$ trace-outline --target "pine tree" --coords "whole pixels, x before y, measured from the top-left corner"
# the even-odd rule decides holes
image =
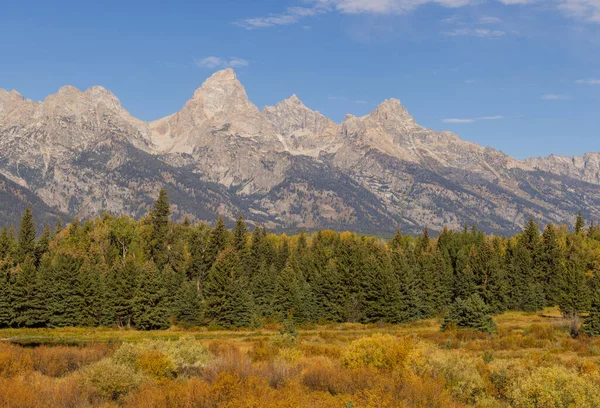
[[[489,333],[494,332],[497,327],[489,314],[489,308],[477,293],[464,300],[457,298],[453,304],[449,312],[446,316],[442,325],[442,332],[452,327],[461,328],[466,328]]]
[[[156,266],[151,263],[147,263],[140,268],[139,275],[138,284],[135,290],[135,294],[132,300],[132,323],[137,329],[144,330],[152,330],[165,329],[169,327],[169,308],[167,304],[167,291],[165,288],[164,283]]]
[[[11,284],[7,264],[1,261],[0,262],[0,328],[5,328],[10,326],[13,320],[13,306],[11,300]]]
[[[13,325],[20,327],[43,327],[46,323],[44,320],[45,308],[45,303],[41,303],[43,300],[39,297],[42,290],[41,285],[35,265],[31,257],[27,257],[18,268],[14,277],[14,281],[11,286],[11,303],[13,307]]]
[[[253,299],[258,314],[264,316],[270,316],[273,312],[273,301],[277,271],[275,265],[268,265],[266,261],[263,261],[257,273],[255,274],[251,283]]]
[[[37,243],[35,247],[34,256],[36,266],[40,266],[39,265],[44,254],[48,253],[51,236],[50,228],[47,224],[42,235]]]
[[[587,335],[592,336],[600,336],[600,299],[597,295],[592,302],[588,314],[584,320],[583,330]]]
[[[19,231],[18,252],[19,257],[18,260],[19,263],[24,261],[27,256],[34,256],[35,248],[35,241],[36,233],[35,226],[31,209],[28,205],[22,217]]]
[[[377,322],[382,322],[397,323],[400,321],[399,286],[388,259],[382,250],[381,253],[378,248],[373,248],[365,260],[365,278],[363,282],[364,304],[364,315],[362,320],[366,323]]]
[[[3,260],[10,256],[14,251],[16,246],[15,236],[10,234],[6,226],[4,226],[0,235],[0,260]]]
[[[129,327],[132,325],[133,313],[133,299],[138,282],[140,270],[133,257],[129,256],[111,269],[109,274],[107,284],[107,293],[109,309],[112,315],[111,322],[119,327]]]
[[[78,326],[91,327],[99,326],[103,324],[108,307],[106,303],[106,269],[98,255],[92,254],[84,260],[79,272],[78,289],[78,294],[80,298],[80,307],[77,316]]]
[[[176,271],[171,265],[167,264],[164,268],[161,275],[161,283],[165,290],[165,299],[164,304],[169,310],[171,315],[173,315],[175,311],[175,307],[177,300],[177,295],[180,290],[182,283],[186,281],[186,277],[183,271]]]
[[[579,211],[579,212],[576,219],[575,226],[575,234],[579,234],[578,235],[582,233],[585,227],[585,222],[581,211]]]
[[[150,246],[150,252],[154,261],[159,268],[163,266],[167,261],[167,238],[169,226],[170,206],[168,196],[166,190],[161,189],[157,201],[156,201],[150,214],[152,228]]]
[[[221,251],[224,251],[227,246],[228,242],[228,235],[224,222],[223,217],[220,215],[215,226],[209,234],[208,241],[205,254],[206,270],[210,270],[217,257]]]
[[[565,257],[558,241],[558,232],[556,227],[549,223],[544,230],[542,237],[542,247],[539,261],[541,274],[545,288],[547,303],[553,305],[557,304],[559,300],[559,292],[558,294],[559,283],[564,273],[565,265]]]
[[[247,248],[247,234],[248,232],[246,224],[242,215],[240,215],[237,220],[233,232],[233,248],[241,254],[245,255]]]
[[[208,321],[224,327],[239,327],[249,325],[253,310],[247,282],[243,277],[242,266],[237,252],[231,248],[229,248],[220,253],[208,274],[204,289],[205,307],[205,315]]]
[[[79,290],[80,286],[79,278],[80,276],[79,270],[81,266],[81,261],[70,254],[58,254],[51,262],[41,265],[42,273],[47,289],[45,296],[47,300],[47,313],[48,325],[51,327],[57,327],[76,326],[79,322],[82,305],[82,298]]]
[[[274,310],[281,315],[284,319],[292,316],[299,321],[303,321],[307,319],[309,306],[306,302],[306,282],[303,275],[296,255],[292,254],[289,259],[286,266],[278,275],[276,279],[273,303]]]
[[[325,268],[318,276],[314,285],[316,308],[318,318],[330,322],[343,322],[345,317],[344,312],[344,307],[346,303],[345,294],[346,293],[341,276],[339,272],[335,261],[332,258],[327,264]]]
[[[203,313],[202,306],[202,300],[195,285],[191,282],[185,282],[182,283],[178,291],[174,307],[174,316],[177,323],[186,327],[199,326],[202,322],[201,317]]]

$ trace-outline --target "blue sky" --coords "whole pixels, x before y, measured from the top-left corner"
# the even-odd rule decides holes
[[[213,71],[233,65],[253,102],[260,107],[273,104],[295,93],[310,107],[340,123],[346,113],[365,115],[386,98],[399,98],[421,125],[438,130],[450,130],[471,141],[490,146],[520,158],[550,154],[579,155],[589,151],[600,151],[600,0],[316,0],[122,1],[37,1],[5,2],[0,8],[0,88],[17,90],[27,97],[38,101],[67,83],[82,89],[101,84],[115,93],[134,116],[150,121],[178,110]]]

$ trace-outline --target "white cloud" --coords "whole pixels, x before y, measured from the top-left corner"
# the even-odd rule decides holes
[[[226,59],[219,57],[213,56],[209,56],[202,59],[196,61],[196,65],[202,68],[214,69],[217,68],[227,68],[244,67],[249,65],[248,61],[237,57],[233,57]]]
[[[249,30],[279,26],[291,25],[297,23],[304,18],[318,15],[328,11],[319,5],[311,7],[289,7],[284,13],[276,14],[272,14],[262,17],[249,18],[237,21],[234,24]]]
[[[467,79],[463,81],[465,84],[473,84],[477,82],[477,79]]]
[[[478,0],[312,0],[323,6],[332,8],[342,13],[349,14],[371,13],[372,14],[402,14],[413,10],[422,5],[429,3],[436,3],[442,6],[450,8],[457,8],[471,4],[475,4]]]
[[[500,30],[492,30],[480,28],[479,29],[465,28],[459,28],[454,30],[441,33],[444,35],[453,37],[464,36],[472,36],[482,38],[489,38],[496,39],[505,36],[507,32]]]
[[[543,100],[567,100],[571,98],[569,97],[564,95],[552,94],[544,94],[546,95],[542,95],[541,98]]]
[[[306,18],[332,12],[336,12],[344,14],[373,14],[378,15],[407,14],[426,4],[435,4],[448,8],[459,8],[472,5],[480,4],[482,0],[297,0],[301,3],[305,3],[303,7],[290,7],[280,13],[272,13],[267,15],[239,20],[233,23],[248,30],[280,26],[285,26],[295,24]],[[600,0],[496,0],[502,4],[508,6],[522,6],[540,3],[547,5],[552,5],[569,16],[585,21],[596,23],[600,23]],[[444,33],[448,35],[473,35],[481,37],[496,38],[505,34],[502,30],[490,30],[478,32],[474,29],[470,29],[468,34],[460,34]],[[502,19],[492,16],[482,16],[475,24],[493,24],[500,23]],[[460,24],[460,17],[451,17],[442,21],[446,23],[454,22]]]
[[[600,79],[593,78],[590,78],[586,79],[581,79],[576,81],[577,84],[594,85],[600,85]]]
[[[507,5],[520,5],[531,4],[537,1],[538,0],[497,0],[501,3]]]
[[[486,117],[472,118],[455,118],[443,119],[442,121],[443,123],[456,124],[460,124],[471,123],[484,120],[497,120],[504,119],[504,116],[484,116]]]
[[[558,8],[570,16],[590,22],[596,23],[600,23],[600,0],[559,0]]]

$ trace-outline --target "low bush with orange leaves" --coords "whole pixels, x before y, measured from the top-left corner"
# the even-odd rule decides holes
[[[467,331],[439,332],[439,325],[432,321],[396,326],[338,324],[306,329],[293,340],[265,329],[255,333],[241,332],[206,333],[207,340],[201,341],[189,336],[176,340],[156,340],[162,334],[171,339],[173,332],[151,333],[153,340],[142,340],[142,333],[125,333],[139,341],[124,343],[117,347],[100,344],[89,344],[78,347],[46,347],[26,348],[9,344],[0,344],[0,408],[57,407],[131,407],[135,408],[250,407],[361,407],[441,407],[593,407],[600,406],[597,391],[600,387],[600,340],[583,336],[572,338],[567,327],[555,320],[546,321],[540,316],[509,313],[507,317],[499,316],[499,330],[493,335]]]

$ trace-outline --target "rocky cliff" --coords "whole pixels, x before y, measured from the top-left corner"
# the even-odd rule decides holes
[[[600,218],[600,154],[588,154],[581,158],[550,157],[520,161],[495,150],[465,141],[451,132],[437,132],[421,127],[397,98],[385,101],[366,117],[349,116],[339,125],[305,106],[296,95],[262,111],[252,104],[233,70],[227,69],[208,78],[179,112],[148,124],[131,116],[113,94],[101,87],[93,87],[83,92],[67,85],[40,103],[24,99],[18,92],[0,90],[0,174],[9,182],[40,199],[52,211],[86,218],[106,211],[134,216],[144,215],[161,187],[166,187],[171,196],[175,218],[211,221],[220,213],[231,219],[241,212],[252,221],[277,229],[337,228],[389,234],[399,226],[414,233],[426,225],[437,231],[445,225],[458,229],[464,222],[473,223],[490,232],[509,234],[519,230],[530,216],[541,222],[568,223],[579,209],[589,217]]]

